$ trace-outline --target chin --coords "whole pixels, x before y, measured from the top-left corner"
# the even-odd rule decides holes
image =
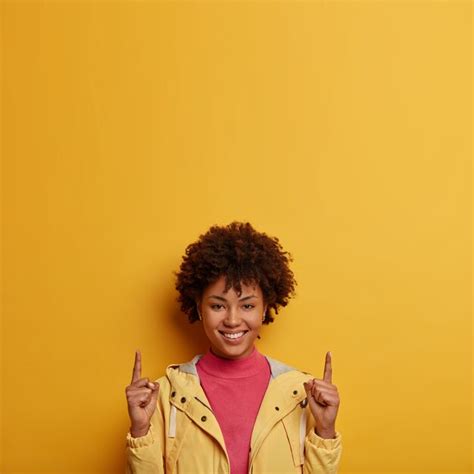
[[[222,348],[223,347],[219,348],[218,348],[216,353],[220,354],[223,357],[231,359],[235,359],[243,357],[249,355],[252,350],[252,347],[248,348],[226,348],[228,347]]]

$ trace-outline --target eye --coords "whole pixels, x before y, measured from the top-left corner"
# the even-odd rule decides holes
[[[253,309],[255,306],[251,304],[245,304],[244,307],[248,307],[245,309]]]
[[[218,304],[212,304],[211,307],[211,309],[219,309],[217,308],[215,307],[220,307],[224,305]]]

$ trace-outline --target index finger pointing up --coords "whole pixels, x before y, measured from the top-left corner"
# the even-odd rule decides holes
[[[332,364],[331,353],[328,351],[326,354],[325,362],[324,373],[323,379],[325,382],[332,383]]]
[[[132,375],[132,383],[141,378],[141,355],[140,351],[137,350],[135,353],[135,360]]]

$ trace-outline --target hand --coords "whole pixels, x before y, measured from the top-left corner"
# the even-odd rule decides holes
[[[128,411],[131,422],[130,434],[134,437],[144,436],[148,432],[151,418],[155,410],[157,403],[157,398],[159,390],[159,384],[150,382],[148,378],[141,378],[141,355],[140,351],[136,351],[131,384],[126,387],[126,392],[128,407]]]
[[[331,353],[327,351],[326,355],[323,380],[319,379],[313,379],[303,384],[306,391],[311,412],[315,420],[315,429],[318,436],[325,438],[332,438],[336,435],[335,426],[335,422],[340,402],[338,391],[336,386],[332,384],[332,376]]]

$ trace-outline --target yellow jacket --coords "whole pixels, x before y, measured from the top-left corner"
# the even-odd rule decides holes
[[[163,473],[172,474],[190,473],[209,474],[230,473],[230,465],[222,433],[206,396],[200,384],[195,365],[202,355],[197,355],[188,363],[167,366],[166,375],[156,380],[160,385],[157,404],[148,433],[144,437],[133,438],[129,432],[126,437],[127,474]],[[307,473],[336,474],[342,453],[341,433],[337,432],[334,439],[323,439],[314,432],[314,420],[307,403],[303,383],[313,377],[266,356],[271,368],[271,378],[256,419],[252,435],[249,465],[249,473]]]

